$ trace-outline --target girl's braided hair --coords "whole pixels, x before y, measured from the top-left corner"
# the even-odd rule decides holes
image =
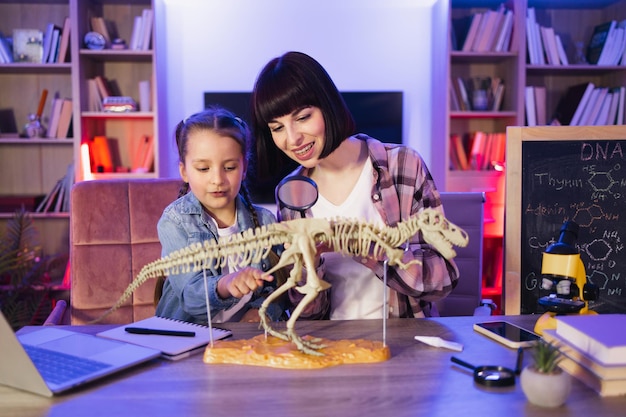
[[[175,132],[175,136],[179,157],[179,162],[184,163],[187,152],[187,146],[190,133],[199,130],[210,130],[220,135],[232,138],[241,146],[242,153],[246,161],[252,161],[250,145],[251,143],[251,136],[250,131],[247,125],[243,120],[224,108],[217,106],[212,106],[202,111],[194,114],[178,123]],[[258,215],[252,204],[247,186],[245,177],[240,187],[240,194],[246,206],[252,214],[255,227],[260,227]],[[184,182],[179,191],[179,197],[189,193],[189,184]]]

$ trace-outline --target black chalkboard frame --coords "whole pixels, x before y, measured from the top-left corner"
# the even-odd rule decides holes
[[[521,314],[522,283],[521,266],[524,261],[522,257],[522,208],[523,148],[523,143],[527,141],[545,142],[552,144],[557,141],[626,140],[626,125],[613,125],[609,126],[559,126],[515,127],[511,126],[507,128],[505,196],[504,264],[503,301],[503,310],[506,316]],[[546,151],[544,156],[548,162],[557,156]],[[626,205],[624,209],[626,217]]]

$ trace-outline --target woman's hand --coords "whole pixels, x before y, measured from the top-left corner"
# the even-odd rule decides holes
[[[254,291],[263,285],[264,281],[270,282],[274,279],[272,275],[268,275],[258,269],[250,267],[247,267],[243,269],[223,276],[217,283],[217,291],[219,296],[224,299],[228,298],[231,296],[238,298],[240,298],[249,293]]]

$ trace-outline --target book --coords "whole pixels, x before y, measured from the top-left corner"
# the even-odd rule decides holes
[[[547,91],[545,86],[535,86],[534,89],[535,109],[536,117],[536,122],[538,126],[545,126],[547,123]]]
[[[0,30],[0,63],[13,63],[13,55],[12,44],[4,35]]]
[[[595,360],[589,355],[572,345],[556,334],[556,330],[550,329],[543,330],[542,336],[546,341],[557,345],[563,354],[577,365],[585,368],[594,374],[599,378],[609,380],[622,380],[626,379],[626,365],[605,365]]]
[[[536,12],[534,7],[528,7],[527,10],[526,24],[527,34],[527,41],[529,60],[531,65],[545,65],[545,57],[544,57],[539,25],[536,19]]]
[[[556,316],[556,334],[566,341],[591,357],[598,362],[607,365],[626,365],[626,332],[622,331],[626,326],[626,314],[590,314],[588,315],[568,315]]]
[[[589,100],[588,104],[583,112],[579,125],[593,125],[597,117],[605,97],[608,92],[608,88],[604,87],[597,87],[594,91]]]
[[[617,30],[618,32],[617,21],[612,20],[610,28],[607,34],[605,42],[597,62],[597,65],[609,65],[613,55],[618,47],[617,42]],[[619,42],[621,45],[621,38]]]
[[[472,105],[470,102],[468,90],[465,81],[462,77],[457,77],[456,82],[456,88],[458,92],[460,99],[461,110],[465,111],[472,110]]]
[[[601,396],[605,397],[622,395],[626,394],[626,366],[604,366],[596,362],[583,352],[579,351],[557,336],[554,330],[544,330],[542,336],[546,341],[557,344],[563,355],[559,365],[561,369],[580,381],[595,391]]]
[[[151,48],[152,31],[153,21],[153,13],[152,9],[144,9],[142,12],[142,26],[141,49],[144,50],[150,50]]]
[[[496,33],[500,25],[499,20],[504,17],[504,6],[503,5],[497,10],[487,10],[484,15],[481,21],[481,25],[474,43],[472,50],[476,52],[486,52],[492,50],[492,47]]]
[[[534,86],[525,86],[525,108],[526,120],[527,126],[531,127],[537,125],[536,107],[534,90]]]
[[[99,95],[102,100],[113,95],[112,88],[108,79],[103,76],[99,75],[98,75],[94,77],[94,79],[98,88]]]
[[[98,333],[97,336],[131,343],[142,346],[160,350],[164,358],[171,360],[177,360],[202,352],[211,341],[223,339],[232,335],[232,331],[215,327],[210,327],[157,316],[153,316],[143,320]],[[125,331],[129,327],[145,329],[154,329],[170,331],[192,332],[196,335],[192,337],[173,336],[153,334],[136,334]]]
[[[87,79],[87,85],[88,89],[87,93],[88,101],[88,111],[92,111],[95,112],[103,110],[102,101],[97,83],[95,79]]]
[[[572,87],[575,88],[580,88],[583,90],[579,100],[573,102],[578,104],[572,116],[569,124],[573,126],[578,125],[585,109],[589,101],[591,96],[595,90],[595,85],[591,82],[587,83],[578,85],[578,87]],[[571,94],[570,93],[569,89],[567,94]],[[573,92],[577,94],[577,91]]]
[[[59,51],[56,58],[55,62],[60,63],[68,62],[69,54],[70,50],[69,45],[69,39],[71,27],[70,18],[66,16],[64,23],[61,33],[59,43]]]
[[[63,99],[63,100],[59,117],[58,124],[57,132],[55,137],[61,139],[68,138],[70,130],[72,119],[72,99]]]
[[[615,125],[616,123],[618,107],[619,101],[620,87],[614,87],[610,89],[611,102],[608,113],[607,118],[606,124],[611,125]]]
[[[458,170],[466,170],[469,168],[469,164],[466,150],[463,143],[462,138],[459,134],[454,133],[450,135],[451,144],[450,142],[451,149],[453,153],[456,157],[458,164]]]
[[[510,44],[510,39],[512,31],[513,25],[513,17],[514,19],[513,11],[509,9],[506,11],[501,29],[494,47],[494,51],[499,52],[504,52],[509,50]]]
[[[61,98],[55,97],[52,102],[48,126],[47,137],[50,138],[56,138],[60,116],[63,105],[64,100]]]
[[[488,136],[486,132],[481,131],[477,131],[472,134],[473,138],[471,142],[472,143],[469,154],[469,164],[471,169],[477,170],[481,170],[485,163],[485,151],[487,148]]]
[[[569,65],[569,61],[563,44],[561,38],[559,34],[555,34],[555,40],[556,42],[559,59],[562,65]]]
[[[60,28],[54,28],[51,36],[52,36],[50,48],[49,53],[45,62],[50,63],[55,63],[58,55],[59,47]]]
[[[141,42],[143,37],[142,20],[142,16],[135,16],[130,40],[129,49],[134,50],[141,50]]]
[[[548,63],[551,65],[557,66],[561,64],[558,50],[556,42],[556,36],[553,27],[541,27],[541,34],[543,41],[544,48],[548,59]]]
[[[609,91],[608,91],[603,100],[596,118],[591,124],[596,125],[607,125],[609,114],[609,110],[612,102],[612,98],[613,94]]]
[[[588,63],[593,65],[598,64],[601,54],[606,44],[609,32],[616,26],[616,21],[612,20],[595,26],[590,40],[587,47],[586,56]]]
[[[139,96],[139,111],[144,112],[148,112],[152,110],[151,101],[152,103],[151,85],[150,80],[143,80],[138,82]]]
[[[107,23],[102,16],[100,17],[95,16],[90,18],[92,30],[99,33],[104,37],[105,41],[105,48],[110,47],[111,43],[111,37],[107,25]]]
[[[483,13],[476,13],[473,17],[466,37],[462,47],[462,51],[467,52],[471,52],[475,40],[478,34],[478,30],[480,26],[482,17],[483,17]]]
[[[617,112],[617,118],[615,124],[620,125],[624,124],[625,110],[626,88],[626,86],[620,86],[619,89],[618,107]]]
[[[114,172],[113,159],[107,136],[98,136],[93,137],[89,146],[92,169],[96,172]]]
[[[43,48],[42,61],[43,63],[48,62],[48,58],[50,55],[51,47],[52,43],[53,33],[55,29],[60,29],[53,23],[47,23],[46,30],[44,34],[43,41]]]

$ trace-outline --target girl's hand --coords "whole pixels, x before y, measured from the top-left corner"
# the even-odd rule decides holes
[[[224,299],[228,298],[231,296],[238,298],[240,298],[262,286],[264,281],[270,282],[274,279],[272,275],[268,275],[258,269],[250,267],[247,267],[243,269],[223,276],[218,282],[217,287],[217,291],[220,297]]]

